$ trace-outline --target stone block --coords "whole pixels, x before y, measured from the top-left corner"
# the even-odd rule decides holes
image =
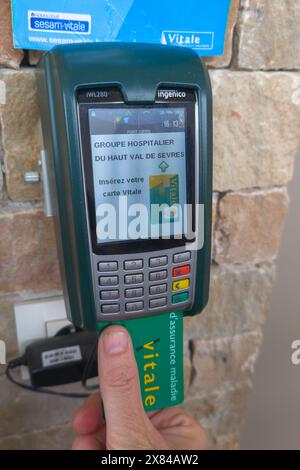
[[[42,209],[35,207],[16,207],[12,210],[8,210],[7,206],[0,211],[0,294],[29,290],[33,292],[43,292],[57,290],[61,289],[58,261],[54,232],[53,219],[45,217]]]
[[[212,340],[194,340],[192,343],[193,347],[192,362],[194,374],[193,379],[188,392],[187,399],[194,397],[205,396],[223,387],[228,383],[232,385],[239,381],[252,378],[257,357],[262,340],[262,335],[261,331],[257,331],[224,338],[219,338]]]
[[[0,39],[0,67],[5,67],[9,68],[18,69],[23,58],[23,50],[19,49],[15,49],[13,46],[12,31],[11,4],[11,0],[1,0],[0,11],[0,32],[1,30]]]
[[[237,58],[236,63],[237,67],[245,69],[264,70],[276,70],[280,69],[291,70],[300,69],[300,4],[298,0],[241,0],[241,9],[237,26],[238,41]]]
[[[229,388],[223,387],[222,389],[202,398],[187,399],[183,406],[184,410],[198,420],[201,425],[207,430],[210,437],[210,442],[216,440],[218,436],[238,433],[246,415],[247,404],[251,390],[251,384],[248,382],[240,382]]]
[[[0,118],[2,129],[2,134],[4,158],[4,167],[6,175],[7,190],[10,199],[14,201],[35,200],[41,199],[41,185],[38,183],[29,183],[24,181],[24,173],[27,171],[39,171],[39,167],[38,163],[40,156],[41,145],[39,108],[38,108],[34,70],[29,68],[22,68],[21,71],[0,70],[0,82],[5,83],[5,104],[0,107]]]
[[[289,201],[288,194],[285,188],[277,189],[278,188],[266,191],[226,193],[220,200],[218,213],[219,217],[215,235],[214,259],[218,264],[227,263],[248,263],[246,262],[258,263],[264,261],[271,261],[275,259],[279,249],[281,238],[288,209]]]
[[[300,74],[296,73],[276,72],[272,73],[258,72],[237,72],[229,70],[210,70],[214,101],[214,190],[222,192],[248,188],[267,187],[286,184],[292,179],[294,159],[300,147]]]
[[[186,340],[191,339],[211,339],[223,337],[228,337],[247,332],[260,329],[263,325],[270,310],[272,289],[274,278],[274,266],[266,264],[258,266],[248,265],[235,266],[225,265],[218,267],[214,266],[212,270],[210,294],[210,298],[207,306],[201,314],[191,317],[185,317],[184,322]]]
[[[73,415],[83,402],[83,399],[62,397],[40,394],[25,390],[9,382],[5,376],[0,376],[1,393],[0,412],[1,417],[0,428],[0,441],[8,436],[21,434],[36,431],[42,431],[46,432],[49,428],[67,424],[71,429]],[[83,392],[81,386],[77,385],[71,385],[59,387],[61,391]],[[17,380],[21,380],[19,371],[13,371]]]

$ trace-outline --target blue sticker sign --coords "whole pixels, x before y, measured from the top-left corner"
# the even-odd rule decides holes
[[[58,44],[64,44],[80,42],[97,42],[112,41],[158,43],[193,48],[201,56],[222,55],[228,15],[231,0],[165,0],[156,4],[147,0],[27,0],[12,0],[13,31],[14,43],[15,48],[42,50],[48,50]]]

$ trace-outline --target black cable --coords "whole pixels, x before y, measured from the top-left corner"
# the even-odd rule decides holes
[[[68,335],[66,334],[71,334],[76,331],[73,325],[67,325],[59,330],[55,335],[55,337],[59,336]]]
[[[85,389],[90,391],[99,389],[99,384],[90,386],[87,385],[87,379],[88,381],[90,371],[95,357],[97,353],[98,342],[96,339],[94,347],[92,348],[85,366],[83,372],[82,379],[81,381],[82,385]]]
[[[26,390],[38,393],[65,397],[70,398],[86,398],[91,395],[88,393],[83,393],[61,392],[44,388],[38,388],[28,384],[16,380],[11,374],[11,370],[21,366],[22,365],[26,365],[26,360],[25,355],[12,360],[8,364],[5,373],[8,379],[14,384]]]

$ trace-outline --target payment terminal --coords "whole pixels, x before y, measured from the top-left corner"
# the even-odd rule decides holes
[[[66,305],[71,320],[77,326],[93,330],[100,322],[119,322],[179,311],[186,315],[193,315],[203,310],[208,298],[211,240],[212,158],[212,103],[210,83],[206,68],[195,52],[188,48],[146,44],[95,43],[58,46],[43,55],[39,68],[37,81],[41,107],[44,153],[45,174],[50,186],[50,203],[56,222],[57,236]]]

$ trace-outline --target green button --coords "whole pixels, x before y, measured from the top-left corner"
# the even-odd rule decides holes
[[[186,301],[189,297],[189,293],[187,292],[180,292],[182,293],[174,294],[172,297],[172,303],[174,304]]]

